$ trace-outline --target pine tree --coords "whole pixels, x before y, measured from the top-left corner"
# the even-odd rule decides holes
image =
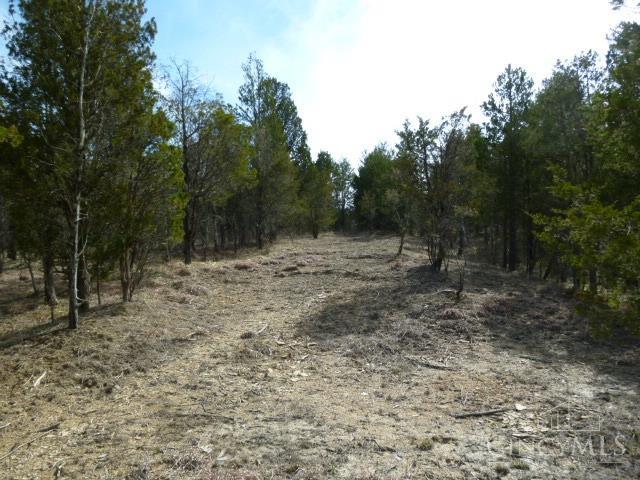
[[[125,104],[136,100],[129,95],[136,90],[139,71],[149,69],[154,58],[150,48],[155,32],[155,23],[142,21],[146,10],[142,0],[107,1],[103,0],[75,1],[23,0],[17,3],[17,20],[7,27],[8,53],[15,66],[8,76],[9,96],[20,110],[17,114],[27,119],[31,129],[42,139],[42,148],[30,160],[38,171],[54,205],[61,205],[66,224],[66,250],[69,290],[69,328],[77,328],[80,302],[79,285],[83,283],[81,264],[88,239],[86,207],[94,185],[105,173],[95,154],[95,148],[103,132],[105,110],[108,105]]]

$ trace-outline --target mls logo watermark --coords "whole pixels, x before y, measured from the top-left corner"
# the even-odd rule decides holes
[[[559,405],[549,409],[541,415],[542,424],[538,425],[540,431],[553,432],[592,433],[597,433],[602,432],[603,426],[602,418],[599,413],[589,409],[584,408],[578,405]]]
[[[598,411],[572,403],[558,405],[533,415],[532,422],[524,424],[520,422],[514,426],[507,444],[502,444],[500,450],[505,447],[507,453],[513,456],[552,457],[592,457],[595,462],[613,464],[622,462],[624,456],[629,454],[627,446],[633,434],[633,426],[628,425],[622,426],[607,424],[607,418]],[[495,451],[497,445],[487,441],[488,450]]]

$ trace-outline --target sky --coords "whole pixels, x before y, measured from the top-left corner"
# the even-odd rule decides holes
[[[509,63],[525,68],[538,84],[549,75],[557,59],[569,59],[576,54],[591,49],[606,55],[609,34],[621,20],[639,20],[637,9],[629,8],[616,12],[611,9],[608,0],[232,0],[147,0],[148,15],[155,18],[158,29],[155,45],[158,65],[186,60],[197,70],[200,80],[231,103],[236,103],[238,87],[243,83],[241,66],[252,51],[262,59],[267,72],[290,86],[314,155],[321,150],[329,151],[336,159],[347,158],[354,166],[358,165],[365,151],[384,141],[391,145],[396,143],[395,133],[405,120],[419,116],[437,121],[443,116],[466,106],[476,121],[482,121],[480,105],[487,97],[497,76]],[[1,11],[5,13],[7,0],[0,0]]]

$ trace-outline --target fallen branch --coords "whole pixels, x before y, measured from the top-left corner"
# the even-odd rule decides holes
[[[477,417],[488,416],[503,413],[512,409],[508,408],[499,408],[497,409],[487,410],[483,411],[467,412],[452,414],[450,415],[455,418],[460,418]]]
[[[445,289],[435,292],[438,294],[452,295],[456,295],[456,290],[452,289]]]
[[[511,435],[516,438],[521,439],[531,438],[536,439],[541,438],[540,436],[532,434],[533,433],[519,433],[515,432],[511,434]]]
[[[50,426],[37,430],[37,433],[44,433],[57,429],[60,425],[59,421],[58,423],[50,425]]]
[[[25,442],[21,444],[15,446],[7,453],[0,457],[0,461],[1,461],[15,453],[19,449],[29,445],[39,439],[43,437],[52,431],[58,428],[60,424],[58,423],[44,428],[39,430],[40,434]]]
[[[393,452],[396,450],[391,447],[383,446],[378,443],[376,439],[371,437],[372,438],[365,438],[365,440],[374,443],[379,451],[384,452]]]
[[[408,357],[405,357],[408,361],[422,367],[433,369],[442,370],[449,370],[447,371],[457,370],[453,367],[450,367],[446,365],[417,359]]]
[[[544,358],[537,357],[530,355],[520,355],[520,359],[521,358],[533,361],[537,361],[537,362],[549,364],[553,362],[552,361]]]
[[[255,335],[259,335],[265,331],[269,326],[268,322],[267,324],[264,325],[260,330],[256,331]]]
[[[33,384],[33,388],[35,388],[39,386],[41,382],[45,377],[47,373],[47,371],[44,371],[35,381]]]

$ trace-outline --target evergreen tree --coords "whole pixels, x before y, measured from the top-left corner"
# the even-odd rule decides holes
[[[347,227],[347,217],[348,211],[352,208],[353,196],[353,187],[354,171],[347,159],[343,159],[338,163],[334,164],[331,175],[332,179],[333,189],[334,208],[337,213],[337,221],[336,226],[338,230],[345,231]]]
[[[493,173],[496,178],[496,186],[502,226],[503,248],[503,266],[511,271],[516,269],[520,261],[519,242],[519,235],[523,222],[526,205],[530,200],[530,194],[528,181],[530,168],[524,145],[524,136],[528,121],[528,116],[533,94],[533,82],[522,68],[513,68],[510,64],[497,79],[494,90],[482,107],[488,121],[485,127],[490,147]],[[527,222],[526,237],[529,242],[533,234],[532,223]]]
[[[383,229],[387,230],[395,228],[392,213],[388,207],[386,200],[387,191],[392,189],[394,185],[393,172],[393,153],[383,144],[376,147],[370,153],[366,154],[353,181],[354,191],[354,206],[356,217],[362,226],[367,228],[371,231],[375,229]]]
[[[144,2],[137,0],[118,1],[92,0],[86,2],[41,0],[23,0],[17,3],[18,13],[16,21],[7,26],[8,52],[14,67],[7,75],[8,95],[28,129],[41,139],[41,147],[30,159],[29,169],[49,193],[52,204],[61,206],[66,225],[66,250],[69,291],[69,327],[77,328],[79,306],[85,296],[79,291],[84,271],[81,264],[89,233],[86,227],[87,207],[95,182],[105,174],[102,164],[96,159],[95,148],[103,132],[106,105],[127,104],[135,100],[140,71],[150,69],[153,58],[150,48],[155,32],[155,23],[143,21],[145,11]]]
[[[303,171],[301,180],[302,184],[301,189],[302,207],[306,217],[308,225],[314,238],[318,238],[319,233],[330,225],[331,225],[334,219],[334,214],[332,202],[332,188],[331,175],[334,168],[334,163],[331,155],[326,152],[320,152],[316,162],[311,164]]]
[[[306,136],[301,131],[301,125],[287,86],[266,75],[261,61],[252,55],[243,67],[245,80],[239,91],[238,116],[250,129],[250,142],[252,149],[250,165],[255,174],[255,187],[251,190],[255,208],[255,236],[258,247],[263,248],[266,239],[273,239],[279,230],[287,224],[295,214],[297,195],[295,166],[292,160],[298,154],[298,165],[308,161],[306,146]]]

